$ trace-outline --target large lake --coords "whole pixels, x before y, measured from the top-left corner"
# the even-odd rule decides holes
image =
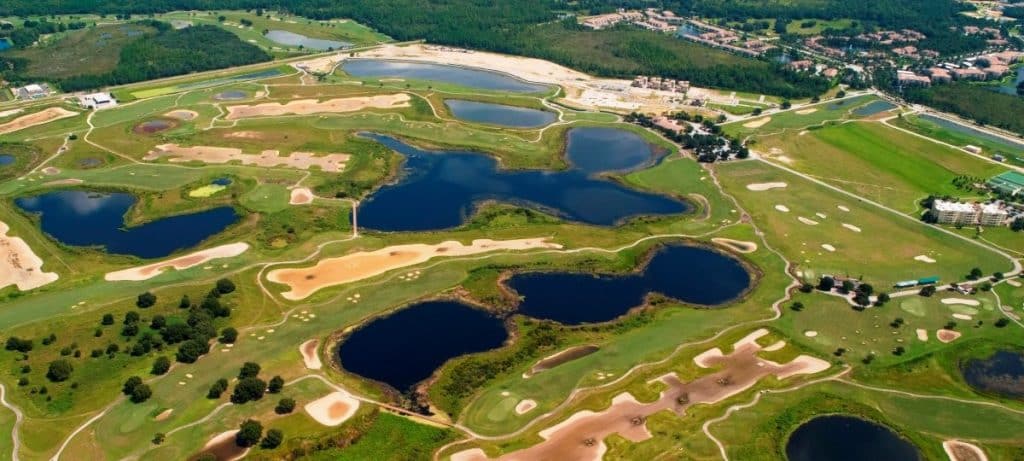
[[[399,78],[434,81],[456,84],[467,87],[491,90],[526,93],[544,92],[550,88],[546,85],[530,83],[512,76],[496,72],[450,65],[403,61],[375,59],[349,59],[344,61],[341,67],[344,72],[357,77],[368,77]]]
[[[472,122],[497,125],[516,128],[533,128],[547,125],[555,121],[556,117],[555,113],[547,111],[501,104],[455,99],[446,99],[445,103],[455,117]]]
[[[992,393],[1007,397],[1020,399],[1024,398],[1024,353],[1004,350],[997,352],[988,358],[969,360],[963,367],[962,372],[966,382],[973,388],[983,393]]]
[[[839,415],[829,415],[815,418],[803,424],[793,432],[786,444],[786,456],[789,461],[917,461],[920,457],[916,448],[887,427],[855,417]]]
[[[523,297],[517,312],[532,317],[552,320],[565,324],[593,323],[612,320],[641,305],[648,293],[656,293],[686,303],[710,306],[724,303],[737,297],[751,284],[750,275],[737,259],[705,248],[681,245],[667,245],[656,250],[648,263],[637,272],[617,275],[565,272],[536,272],[515,274],[505,284]]]
[[[401,391],[407,391],[417,383],[431,376],[435,370],[451,358],[467,354],[489,350],[501,346],[509,335],[501,320],[483,311],[452,301],[431,301],[419,303],[382,318],[378,318],[353,332],[338,348],[338,355],[343,368],[357,374],[389,385]]]
[[[290,46],[302,46],[307,49],[320,50],[334,49],[334,50],[351,47],[352,43],[341,41],[318,39],[287,31],[279,30],[270,30],[265,35],[266,38],[274,42]]]
[[[450,228],[460,225],[473,213],[477,204],[489,200],[518,204],[550,212],[568,220],[600,225],[613,225],[627,218],[642,215],[660,215],[680,213],[688,209],[686,204],[670,197],[633,190],[609,180],[595,177],[591,174],[602,169],[589,163],[586,169],[574,168],[564,171],[519,171],[499,170],[494,158],[477,152],[421,150],[391,137],[377,134],[364,134],[404,156],[406,160],[401,177],[396,183],[382,187],[359,206],[358,217],[360,226],[383,231],[420,231]],[[609,160],[608,169],[617,169],[624,166],[616,157],[622,155],[646,161],[652,154],[651,146],[643,145],[641,156],[607,149],[579,139],[598,132],[589,130],[570,138],[568,155],[571,161],[590,155]],[[586,145],[596,149],[586,153],[573,151],[582,150]],[[623,136],[637,136],[621,130],[612,130]]]
[[[61,190],[34,196],[15,199],[16,206],[28,212],[40,214],[40,223],[43,231],[61,243],[72,246],[102,246],[108,253],[132,255],[142,258],[159,258],[193,246],[222,231],[239,219],[233,208],[224,206],[196,213],[168,217],[125,228],[124,217],[136,200],[133,195],[122,193],[101,193],[77,190]]]

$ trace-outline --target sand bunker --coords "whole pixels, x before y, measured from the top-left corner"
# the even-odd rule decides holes
[[[20,291],[27,291],[54,282],[60,277],[54,272],[44,272],[41,267],[43,263],[42,259],[38,256],[34,252],[22,238],[7,235],[9,227],[6,223],[0,222],[0,289],[15,284]]]
[[[781,212],[788,213],[790,210],[787,206],[779,204],[774,207],[776,210]]]
[[[710,368],[713,363],[723,357],[724,355],[720,348],[715,347],[702,352],[694,357],[693,360],[695,364],[702,368]]]
[[[974,318],[970,315],[958,313],[955,313],[951,315],[956,319],[969,321],[973,319]]]
[[[231,132],[224,135],[225,138],[248,139],[263,139],[265,135],[261,132],[255,131],[234,131],[236,132]]]
[[[174,110],[164,114],[165,116],[179,120],[186,121],[190,121],[198,117],[199,114],[197,112],[189,110]]]
[[[216,259],[238,256],[248,250],[249,244],[242,242],[231,243],[204,250],[197,251],[189,254],[168,260],[128,269],[107,273],[104,279],[108,281],[136,281],[147,280],[156,276],[166,269],[184,270],[207,262]]]
[[[394,108],[409,107],[410,95],[403,93],[394,94],[331,99],[323,101],[312,99],[293,100],[283,104],[275,102],[250,105],[227,106],[228,115],[224,119],[231,120],[253,117],[292,115],[305,115],[321,113],[339,113],[352,112],[370,108],[389,109]]]
[[[785,347],[787,343],[783,340],[780,340],[762,349],[765,351],[770,352],[780,350]]]
[[[972,299],[956,298],[945,298],[940,301],[944,304],[949,305],[958,305],[979,306],[981,303],[977,300]]]
[[[234,461],[243,458],[248,453],[249,449],[247,448],[238,447],[235,441],[236,434],[239,432],[237,429],[224,432],[214,437],[206,443],[200,453],[208,453],[213,454],[218,461]]]
[[[750,253],[755,252],[758,248],[757,244],[753,242],[736,240],[725,238],[711,238],[712,242],[720,245],[737,252],[742,253]]]
[[[928,341],[928,334],[927,330],[923,329],[916,329],[916,331],[917,339],[924,342]]]
[[[356,413],[359,407],[359,401],[346,392],[342,391],[336,391],[327,395],[305,405],[305,411],[315,420],[323,425],[331,427],[340,425]]]
[[[521,401],[517,404],[515,408],[515,412],[519,415],[524,414],[534,409],[537,405],[535,401],[530,399],[526,399]]]
[[[851,224],[846,223],[842,223],[843,227],[855,232],[859,232],[858,233],[862,232],[861,228],[858,227]]]
[[[163,411],[157,415],[154,419],[154,421],[163,421],[169,418],[172,413],[173,413],[173,409],[170,409],[170,408]]]
[[[314,267],[277,269],[270,272],[267,277],[272,282],[288,285],[290,290],[281,294],[285,298],[291,300],[303,299],[323,288],[361,280],[379,275],[391,270],[422,263],[436,257],[458,257],[502,250],[518,251],[538,249],[559,249],[561,245],[547,242],[547,238],[523,239],[498,241],[487,239],[476,239],[468,246],[456,241],[447,241],[437,244],[411,244],[391,246],[372,251],[360,251],[340,257],[322,259]]]
[[[796,114],[803,115],[811,114],[812,113],[817,112],[818,108],[806,108],[808,109],[803,109],[795,111]]]
[[[296,188],[291,190],[289,204],[294,205],[304,205],[312,203],[313,199],[313,195],[312,191],[308,188]]]
[[[981,448],[973,444],[956,440],[948,440],[943,442],[943,447],[950,461],[988,461],[987,456]]]
[[[784,365],[760,358],[756,355],[761,349],[753,339],[741,340],[742,346],[727,356],[709,358],[706,364],[718,370],[685,383],[674,373],[666,374],[658,379],[668,387],[651,403],[638,402],[629,392],[616,395],[608,408],[598,411],[585,410],[577,412],[566,419],[539,432],[544,441],[530,447],[503,455],[500,460],[599,460],[607,449],[603,441],[613,433],[631,442],[641,442],[652,437],[645,424],[651,415],[668,410],[681,417],[693,405],[715,403],[750,389],[762,378],[771,375],[781,379],[800,374],[814,374],[829,368],[829,362],[803,355]],[[464,461],[487,460],[485,453],[477,449],[458,452],[452,458]]]
[[[813,330],[809,330],[804,332],[804,336],[812,338],[818,336],[818,332]]]
[[[317,370],[322,368],[322,363],[317,352],[317,348],[319,344],[319,340],[315,339],[311,339],[301,344],[299,348],[301,354],[306,368]]]
[[[53,107],[34,113],[22,116],[3,124],[0,124],[0,134],[6,134],[61,119],[78,115],[78,112],[71,111],[58,107]]]
[[[749,190],[754,191],[764,191],[779,188],[786,188],[788,183],[782,182],[770,182],[768,183],[759,183],[749,184],[745,187]]]
[[[599,347],[595,345],[583,345],[572,347],[548,356],[538,361],[528,372],[524,373],[524,378],[528,378],[533,375],[553,368],[563,364],[586,356],[598,351]]]
[[[850,210],[848,207],[841,205],[837,205],[837,208],[842,211],[846,212],[850,212]]]
[[[759,128],[763,126],[771,121],[771,117],[765,117],[760,119],[759,119],[748,122],[743,125],[746,128]]]
[[[1019,281],[1011,279],[1007,279],[1006,282],[1009,285],[1015,287],[1021,287],[1022,285]]]
[[[236,148],[205,146],[182,147],[176,144],[164,144],[157,146],[143,157],[143,160],[151,161],[163,157],[169,157],[171,162],[176,163],[194,161],[199,161],[210,164],[222,164],[237,161],[245,165],[254,165],[264,167],[272,167],[281,166],[305,170],[315,166],[326,172],[338,172],[343,170],[350,156],[346,154],[336,154],[318,155],[307,152],[294,152],[287,156],[280,156],[280,152],[276,150],[265,150],[257,155],[243,153],[241,149]]]
[[[803,217],[798,217],[798,220],[803,223],[809,225],[817,225],[818,223],[819,222]]]
[[[936,332],[936,336],[939,341],[944,343],[948,343],[953,341],[957,339],[961,336],[961,333],[953,330],[941,329]]]
[[[925,255],[918,255],[913,258],[914,260],[927,263],[934,263],[937,261],[936,260],[932,258]]]
[[[835,252],[837,250],[836,249],[833,245],[829,244],[822,244],[821,247],[827,251],[831,252]]]

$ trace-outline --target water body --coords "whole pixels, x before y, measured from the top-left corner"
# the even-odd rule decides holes
[[[647,142],[640,136],[632,132],[613,128],[588,128],[572,128],[567,135],[566,157],[573,168],[589,174],[608,172],[623,172],[635,170],[651,165],[665,151]]]
[[[499,348],[509,336],[501,320],[487,313],[453,301],[432,301],[419,303],[388,316],[376,319],[352,333],[338,348],[338,355],[344,369],[362,376],[385,383],[401,391],[409,390],[417,383],[431,376],[436,369],[453,357]]]
[[[887,427],[868,421],[853,417],[840,415],[830,415],[815,418],[803,424],[793,432],[786,445],[786,456],[789,461],[861,461],[865,460],[880,461],[916,461],[921,459],[916,448]]]
[[[854,109],[852,112],[855,116],[862,117],[867,117],[896,108],[896,106],[888,101],[881,100],[877,100]]]
[[[179,250],[191,247],[224,230],[239,219],[232,207],[220,207],[196,213],[163,218],[132,227],[125,228],[124,217],[136,200],[133,195],[122,193],[101,193],[77,190],[61,190],[15,200],[16,205],[27,212],[40,213],[40,222],[43,231],[61,243],[72,246],[103,246],[108,253],[133,255],[142,258],[160,258]]]
[[[995,88],[995,90],[1005,94],[1017,96],[1017,85],[1024,80],[1024,64],[1016,68],[1016,77],[1010,80],[1006,83]]]
[[[987,359],[977,359],[969,360],[962,370],[965,380],[972,388],[985,393],[993,393],[1012,398],[1024,398],[1024,353],[1003,350],[997,352]]]
[[[230,178],[224,177],[220,177],[222,178],[217,178],[212,181],[212,184],[215,185],[226,186],[231,184],[232,180]]]
[[[339,49],[352,47],[352,43],[341,41],[318,39],[287,31],[279,30],[271,30],[265,34],[266,38],[274,42],[290,46],[303,46],[304,48],[316,50]]]
[[[660,215],[680,213],[689,209],[685,203],[666,196],[635,191],[608,180],[593,177],[586,171],[576,168],[565,171],[500,171],[494,158],[480,153],[461,151],[430,151],[418,149],[391,137],[377,134],[365,134],[371,138],[398,152],[406,158],[402,176],[398,182],[384,187],[374,193],[360,206],[358,220],[363,227],[385,231],[423,231],[456,227],[465,221],[480,202],[491,200],[517,204],[544,210],[569,220],[599,225],[612,225],[626,218],[642,215]]]
[[[737,298],[750,284],[750,275],[736,259],[704,248],[680,245],[668,245],[657,250],[645,267],[638,272],[622,275],[556,272],[539,272],[516,274],[505,283],[524,298],[518,308],[519,313],[532,317],[552,320],[569,325],[610,321],[641,305],[648,293],[657,293],[689,304],[716,305]]]
[[[547,125],[555,121],[557,115],[548,111],[500,104],[453,99],[446,99],[444,102],[456,118],[478,123],[482,123],[517,128],[533,128]]]
[[[3,51],[8,49],[12,47],[11,42],[7,41],[9,40],[5,38],[0,38],[0,51]]]
[[[440,64],[374,59],[347,59],[342,65],[342,70],[353,76],[360,77],[406,78],[411,79],[437,81],[455,84],[467,87],[491,90],[525,93],[543,92],[550,88],[545,85],[530,83],[512,76],[492,71]]]
[[[14,163],[16,159],[15,156],[8,154],[0,154],[0,167],[10,165]]]
[[[1017,150],[1024,149],[1024,142],[1012,140],[997,136],[984,131],[979,130],[967,125],[962,124],[928,114],[920,114],[918,117],[946,129],[956,132],[979,138],[1006,146],[1011,149]]]
[[[247,98],[248,96],[247,92],[236,90],[231,90],[216,94],[213,99],[220,100],[239,100]]]

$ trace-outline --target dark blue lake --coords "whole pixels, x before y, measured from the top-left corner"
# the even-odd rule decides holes
[[[999,351],[985,359],[973,359],[968,361],[962,370],[965,380],[972,388],[985,393],[992,393],[1013,398],[1024,398],[1024,353],[1009,351]]]
[[[453,99],[446,99],[445,103],[455,117],[461,119],[473,122],[497,125],[518,128],[532,128],[547,125],[555,121],[557,115],[552,112],[522,107],[491,103]]]
[[[815,418],[803,424],[792,433],[786,445],[786,456],[789,461],[862,461],[866,460],[879,461],[918,461],[920,457],[917,448],[886,427],[869,421],[853,417],[838,415],[829,415]]]
[[[16,159],[13,155],[7,154],[0,154],[0,166],[6,166],[14,163]]]
[[[477,204],[490,199],[545,210],[568,220],[600,225],[612,225],[627,218],[642,215],[660,215],[680,213],[689,209],[685,203],[666,196],[632,190],[609,180],[592,177],[590,172],[576,168],[563,171],[500,171],[494,158],[480,153],[461,151],[430,151],[418,149],[391,137],[377,134],[365,134],[406,157],[403,173],[397,183],[382,187],[361,204],[358,211],[358,219],[361,226],[382,231],[419,231],[451,228],[462,224],[474,211]],[[570,141],[570,150],[581,149],[585,143]],[[611,157],[615,154],[591,152],[594,156]],[[585,156],[569,153],[570,159]],[[608,167],[622,166],[617,161]]]
[[[349,48],[353,45],[348,42],[313,38],[287,31],[279,30],[270,30],[264,35],[268,40],[285,45],[292,46],[301,46],[307,49],[320,50]]]
[[[508,333],[500,319],[480,310],[452,301],[431,301],[413,305],[388,316],[376,319],[355,331],[340,344],[338,354],[343,368],[358,375],[385,383],[401,391],[409,390],[417,383],[430,377],[435,370],[451,358],[500,347],[507,339]]]
[[[103,193],[75,190],[63,190],[15,200],[16,205],[27,212],[40,213],[40,223],[43,231],[61,243],[72,246],[103,246],[108,253],[133,255],[142,258],[160,258],[179,250],[191,247],[222,231],[239,219],[232,207],[220,207],[196,213],[162,218],[129,228],[125,228],[124,217],[136,200],[133,195],[122,193]]]
[[[751,283],[750,275],[736,259],[705,248],[681,245],[667,245],[656,250],[648,263],[637,272],[625,274],[603,274],[560,272],[532,272],[516,274],[504,283],[523,298],[518,307],[518,312],[529,317],[552,320],[569,325],[610,321],[643,304],[648,293],[657,293],[684,303],[711,306],[732,300],[744,292]]]
[[[443,82],[479,89],[527,93],[544,92],[550,88],[546,85],[530,83],[512,76],[492,71],[450,65],[378,59],[348,59],[343,62],[341,69],[348,74],[356,77],[391,78],[402,78]]]
[[[567,136],[566,157],[572,168],[590,174],[606,172],[622,172],[640,169],[654,163],[665,151],[649,143],[640,136],[632,132],[613,128],[586,127],[570,129]]]

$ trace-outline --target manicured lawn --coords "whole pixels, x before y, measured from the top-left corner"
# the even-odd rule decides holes
[[[1015,165],[1024,165],[1024,139],[1017,142],[999,139],[991,136],[981,136],[973,134],[970,127],[963,127],[953,124],[953,128],[945,127],[930,119],[912,114],[887,122],[892,124],[953,145],[962,147],[970,145],[982,148],[983,155],[990,156],[998,153]]]
[[[827,121],[843,120],[853,118],[852,110],[880,99],[872,95],[863,95],[836,101],[825,101],[814,105],[786,111],[753,119],[727,123],[722,125],[724,132],[735,137],[742,138],[755,134],[761,136],[786,130],[800,129],[821,124]],[[768,123],[760,124],[754,123],[765,119],[769,119]]]

